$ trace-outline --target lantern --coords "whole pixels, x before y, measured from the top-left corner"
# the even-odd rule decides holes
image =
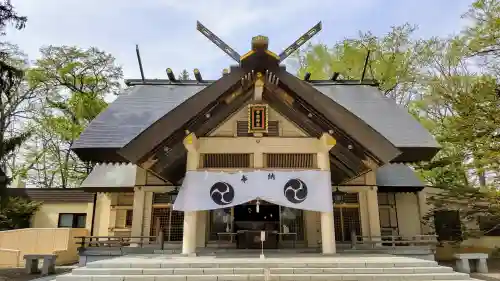
[[[332,193],[333,201],[334,204],[342,204],[344,203],[344,199],[346,192],[340,191],[338,187],[336,187],[336,190]]]

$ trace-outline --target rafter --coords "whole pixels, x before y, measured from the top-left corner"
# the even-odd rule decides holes
[[[220,105],[212,110],[213,114],[207,119],[201,120],[197,123],[193,123],[185,129],[199,136],[203,136],[207,134],[225,120],[238,110],[249,100],[253,93],[247,89],[244,89],[244,94],[239,95],[228,104],[224,103],[220,103]],[[155,155],[156,163],[150,168],[154,173],[160,175],[162,178],[171,175],[170,171],[175,164],[179,163],[180,159],[185,159],[187,155],[183,143],[178,141],[167,153],[160,149]],[[163,178],[169,180],[168,178]]]
[[[323,116],[329,121],[330,125],[334,126],[344,133],[350,135],[355,141],[361,145],[375,157],[380,162],[387,163],[395,158],[401,153],[392,143],[371,127],[341,105],[334,102],[328,97],[317,90],[308,83],[300,80],[286,71],[279,69],[275,74],[279,81],[279,86],[289,93],[293,93],[308,104],[315,109],[319,116]]]
[[[173,133],[183,129],[188,122],[193,119],[193,113],[197,114],[213,104],[217,103],[220,97],[225,95],[241,86],[241,80],[245,74],[242,69],[236,69],[205,88],[195,95],[185,101],[167,114],[161,118],[124,147],[118,153],[131,162],[136,163],[145,158],[148,153],[155,150],[165,142]]]
[[[288,118],[303,130],[307,132],[310,136],[319,137],[324,131],[323,129],[310,119],[295,111],[293,107],[285,105],[277,96],[272,93],[267,92],[264,96],[264,99],[269,102],[272,107]],[[362,160],[351,153],[351,154],[347,156],[343,153],[342,144],[337,144],[330,152],[330,162],[341,171],[344,175],[343,179],[353,177],[366,170],[367,167],[363,164]]]

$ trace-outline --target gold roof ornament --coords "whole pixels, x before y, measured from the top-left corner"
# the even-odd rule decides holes
[[[268,37],[262,35],[258,35],[258,36],[253,37],[251,43],[251,49],[255,51],[264,50],[264,51],[268,49],[269,41]]]

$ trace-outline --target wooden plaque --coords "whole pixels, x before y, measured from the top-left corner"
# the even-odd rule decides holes
[[[248,113],[248,133],[268,133],[268,108],[267,104],[252,104],[248,106],[249,115]]]

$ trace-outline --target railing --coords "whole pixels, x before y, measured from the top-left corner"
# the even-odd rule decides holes
[[[79,246],[80,250],[90,247],[116,247],[120,248],[134,245],[138,245],[141,249],[145,245],[162,243],[162,236],[159,237],[153,236],[94,236],[78,236],[74,239],[80,239],[80,241],[76,242]]]
[[[417,235],[410,237],[406,237],[399,235],[375,236],[363,236],[357,235],[353,232],[351,235],[351,245],[352,249],[356,249],[357,245],[368,245],[373,248],[378,247],[390,247],[394,248],[399,247],[417,246],[428,247],[435,247],[438,243],[436,235]]]

